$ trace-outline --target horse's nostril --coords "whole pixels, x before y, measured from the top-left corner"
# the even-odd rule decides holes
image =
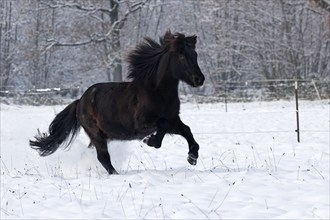
[[[204,81],[204,77],[198,77],[196,81],[196,82],[198,85],[202,85]]]
[[[195,76],[193,79],[195,86],[201,86],[202,85],[204,81],[204,77],[201,77]]]

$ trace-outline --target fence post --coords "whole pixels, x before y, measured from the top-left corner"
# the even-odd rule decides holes
[[[227,112],[227,81],[225,81],[225,112]]]
[[[297,140],[299,144],[300,142],[300,135],[299,120],[299,112],[298,97],[298,82],[296,77],[295,79],[295,92],[296,108],[296,116],[297,130],[296,128],[297,136]]]
[[[313,85],[319,100],[321,100],[320,94],[316,85],[314,79],[312,79],[312,83]]]

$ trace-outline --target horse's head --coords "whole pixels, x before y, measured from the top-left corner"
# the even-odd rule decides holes
[[[163,40],[164,44],[169,45],[169,51],[171,54],[170,68],[174,78],[181,80],[194,87],[198,87],[203,85],[205,78],[199,67],[197,60],[197,54],[195,48],[197,40],[197,36],[193,35],[194,36],[185,36],[184,34],[178,33],[173,34],[169,31],[167,31],[164,36]]]

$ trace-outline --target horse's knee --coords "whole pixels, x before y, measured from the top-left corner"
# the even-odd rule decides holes
[[[161,139],[156,135],[158,134],[154,135],[156,134],[153,134],[149,136],[142,141],[147,144],[149,146],[157,148],[160,148],[161,146],[162,139]]]
[[[184,124],[183,124],[181,128],[181,132],[187,134],[191,134],[191,130],[190,127]]]

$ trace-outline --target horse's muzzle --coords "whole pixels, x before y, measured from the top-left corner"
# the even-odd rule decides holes
[[[193,76],[193,85],[194,87],[198,87],[202,86],[205,80],[205,79],[204,75],[200,75],[202,76]]]

